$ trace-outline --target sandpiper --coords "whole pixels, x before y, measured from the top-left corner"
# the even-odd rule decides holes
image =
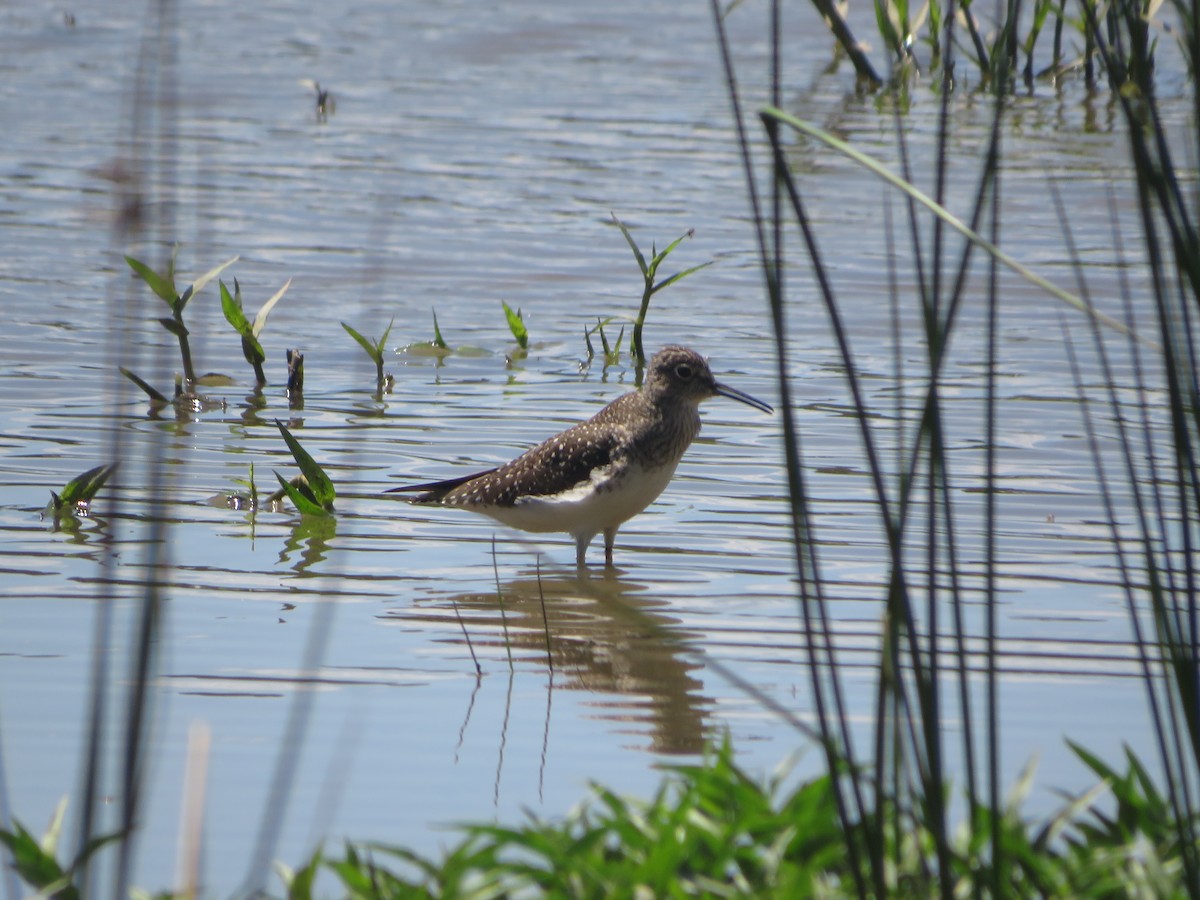
[[[770,414],[772,406],[715,380],[707,361],[695,351],[679,346],[666,346],[651,358],[643,387],[614,399],[592,418],[550,438],[501,467],[437,482],[394,488],[387,492],[414,492],[411,503],[466,509],[489,516],[508,526],[530,532],[567,532],[576,539],[578,568],[584,568],[587,547],[596,534],[604,533],[606,567],[613,567],[613,546],[618,527],[651,504],[667,486],[684,452],[702,428],[697,405],[716,395],[733,398]]]

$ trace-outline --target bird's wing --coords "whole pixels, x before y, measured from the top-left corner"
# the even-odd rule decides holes
[[[501,467],[438,482],[391,489],[389,492],[423,492],[410,499],[415,503],[438,503],[450,506],[513,506],[524,498],[552,496],[566,492],[577,485],[610,471],[613,464],[622,458],[623,438],[618,431],[600,426],[589,420],[547,440]]]
[[[565,493],[583,482],[596,479],[609,471],[622,457],[623,441],[618,433],[587,421],[551,438],[500,468],[489,478],[477,483],[478,491],[472,491],[473,484],[469,483],[459,488],[459,493],[467,503],[486,503],[500,505],[513,505],[525,498],[549,497]]]

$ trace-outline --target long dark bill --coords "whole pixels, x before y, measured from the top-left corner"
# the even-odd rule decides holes
[[[766,413],[773,413],[774,410],[772,406],[750,395],[718,382],[715,384],[716,394],[739,401]]]

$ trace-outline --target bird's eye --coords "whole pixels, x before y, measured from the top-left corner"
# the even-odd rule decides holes
[[[676,367],[675,372],[678,377],[683,380],[690,380],[693,376],[693,370],[691,366],[687,364],[681,364]]]

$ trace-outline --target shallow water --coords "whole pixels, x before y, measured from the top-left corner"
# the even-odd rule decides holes
[[[645,248],[696,229],[670,259],[670,268],[717,263],[655,297],[646,342],[690,344],[710,355],[719,379],[775,403],[769,324],[707,8],[653,2],[589,9],[550,3],[396,5],[368,0],[332,18],[303,4],[180,10],[173,167],[151,173],[177,192],[149,193],[147,203],[172,201],[180,271],[189,276],[231,257],[250,312],[291,277],[294,282],[263,331],[271,384],[260,398],[211,285],[186,309],[198,370],[233,374],[235,387],[205,389],[224,408],[156,419],[115,367],[122,364],[167,391],[179,362],[174,340],[153,321],[166,307],[128,277],[122,252],[160,264],[163,246],[114,240],[112,166],[124,154],[142,19],[134,14],[75,22],[23,8],[0,11],[0,109],[13,128],[1,147],[0,286],[0,733],[10,810],[37,830],[61,795],[77,792],[96,619],[102,603],[114,614],[108,661],[115,704],[123,701],[139,585],[156,550],[170,568],[158,655],[149,787],[136,883],[154,889],[172,884],[188,726],[206,721],[214,739],[207,795],[206,881],[214,896],[230,892],[243,876],[291,704],[302,693],[314,701],[298,764],[278,857],[295,864],[322,838],[362,837],[436,850],[454,821],[562,813],[595,781],[644,795],[658,782],[660,764],[693,759],[707,739],[727,729],[750,771],[767,771],[804,741],[721,674],[722,666],[807,720],[811,706],[799,631],[778,419],[720,399],[704,407],[705,430],[662,498],[620,532],[617,576],[576,580],[570,540],[513,535],[466,513],[411,508],[381,493],[388,487],[492,466],[598,409],[635,383],[631,368],[586,366],[582,332],[599,318],[635,313],[641,280],[610,213],[626,221]],[[1004,275],[1000,526],[1006,782],[1036,753],[1042,788],[1086,785],[1060,739],[1066,734],[1104,755],[1145,733],[1144,701],[1059,333],[1060,305]],[[1071,81],[1017,97],[1005,142],[1005,247],[1066,288],[1074,284],[1046,176],[1060,189],[1099,303],[1119,313],[1118,277],[1145,287],[1137,267],[1120,268],[1103,194],[1111,190],[1131,263],[1138,251],[1119,116],[1106,99]],[[868,727],[885,553],[843,376],[800,248],[790,274],[790,359],[827,586],[857,722]],[[914,301],[905,300],[904,382],[893,378],[883,186],[831,152],[798,142],[794,157],[848,319],[885,454],[895,457],[896,421],[912,418],[922,356]],[[830,46],[807,11],[789,62],[787,106],[894,164],[893,119],[885,103],[855,93],[849,72],[821,74]],[[982,304],[965,309],[944,384],[963,517],[961,575],[971,588],[980,580]],[[231,511],[223,501],[253,465],[262,490],[296,471],[273,421],[283,420],[338,483],[337,518],[320,524],[284,513]],[[76,532],[54,531],[39,515],[52,489],[115,454],[121,458],[120,492],[105,491]],[[393,392],[376,399],[373,370],[339,321],[377,338],[394,316],[390,348],[431,338],[433,308],[448,342],[481,349],[444,358],[390,352]],[[956,94],[951,203],[964,212],[991,116],[986,96]],[[762,25],[750,9],[731,18],[749,102],[761,101]],[[904,123],[917,172],[928,172],[937,101],[921,88]],[[304,409],[289,409],[282,388],[285,347],[306,352]],[[533,337],[529,358],[513,362],[500,301],[522,309]],[[305,77],[332,89],[337,111],[319,123]],[[1167,115],[1183,118],[1178,78],[1163,66]],[[303,665],[314,630],[325,641],[315,673]],[[1100,382],[1095,356],[1082,349],[1085,380]],[[149,461],[162,456],[166,481],[154,489]],[[102,541],[117,545],[115,569],[103,569]],[[908,234],[893,198],[897,241]]]

